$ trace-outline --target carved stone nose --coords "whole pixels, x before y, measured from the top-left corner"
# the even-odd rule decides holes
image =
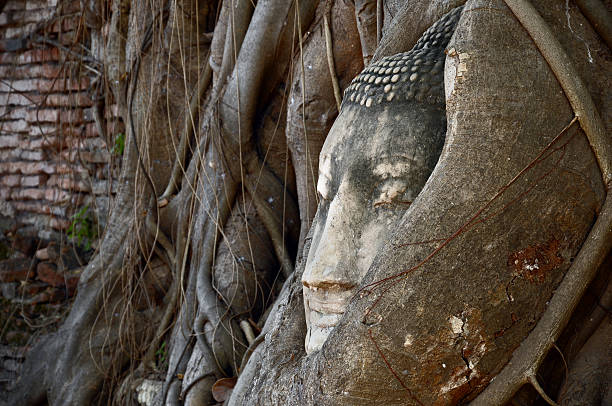
[[[327,220],[319,237],[316,245],[311,248],[302,280],[305,287],[325,288],[336,287],[350,289],[359,283],[355,278],[355,244],[352,238],[347,235],[347,224],[337,224],[345,222],[348,214],[335,199],[330,206]]]
[[[308,267],[302,278],[303,285],[309,288],[314,289],[320,288],[327,289],[331,288],[352,289],[357,284],[349,276],[349,275],[338,268],[338,266],[315,263]]]

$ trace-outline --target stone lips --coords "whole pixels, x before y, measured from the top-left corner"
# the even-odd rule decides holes
[[[368,107],[394,101],[409,101],[413,100],[434,105],[440,105],[444,103],[443,75],[445,58],[444,49],[449,42],[459,18],[462,7],[458,7],[449,12],[425,31],[412,50],[383,58],[365,69],[354,79],[344,93],[342,107],[349,105],[358,105]]]

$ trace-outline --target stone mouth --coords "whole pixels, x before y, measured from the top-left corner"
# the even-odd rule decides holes
[[[347,307],[348,302],[353,295],[355,289],[336,289],[332,290],[320,288],[305,288],[304,296],[307,301],[309,309],[313,312],[324,316],[331,315],[342,315]]]

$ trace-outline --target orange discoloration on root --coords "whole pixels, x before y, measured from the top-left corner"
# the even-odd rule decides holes
[[[553,237],[547,243],[531,245],[524,249],[515,252],[510,255],[507,263],[512,269],[513,274],[532,283],[543,283],[546,279],[549,273],[556,269],[563,263],[563,259],[560,253],[560,241]]]

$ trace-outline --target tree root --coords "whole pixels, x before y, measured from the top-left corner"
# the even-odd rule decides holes
[[[342,98],[339,85],[335,67],[333,52],[331,31],[329,23],[328,12],[326,11],[324,15],[324,22],[325,38],[327,59],[328,63],[331,80],[332,82],[334,95],[336,102],[338,113],[341,107]]]
[[[183,131],[181,134],[180,141],[176,155],[171,175],[166,188],[162,194],[158,199],[158,206],[162,207],[166,205],[168,200],[176,191],[181,181],[182,176],[185,171],[185,162],[188,142],[193,133],[197,132],[196,124],[202,96],[208,88],[210,84],[212,76],[212,70],[210,65],[207,61],[204,72],[198,82],[197,88],[190,101],[187,113],[185,116]]]
[[[145,229],[147,234],[154,244],[157,242],[161,245],[170,262],[169,267],[172,269],[174,269],[176,265],[176,256],[173,245],[169,239],[154,220],[153,215],[150,210],[145,219]]]
[[[384,19],[384,7],[383,0],[377,0],[377,45],[380,44],[382,38],[382,34]]]
[[[299,213],[297,205],[286,191],[283,185],[270,170],[265,163],[260,160],[254,153],[252,157],[247,164],[249,174],[245,179],[245,185],[254,202],[257,212],[265,227],[272,241],[274,249],[278,259],[281,264],[284,277],[287,279],[294,269],[294,265],[287,247],[286,240],[292,237],[285,232],[287,219],[286,217],[291,217],[295,213]],[[279,210],[278,203],[274,204],[274,199],[284,198],[282,210]],[[267,201],[261,196],[270,196],[271,200]],[[297,218],[293,221],[299,221]]]
[[[551,299],[548,307],[534,329],[514,353],[512,359],[487,387],[471,404],[476,405],[505,404],[522,385],[529,382],[537,388],[537,383],[533,379],[546,354],[558,338],[599,267],[612,247],[612,198],[608,190],[601,212],[571,267]],[[569,58],[553,35],[549,27],[529,2],[525,0],[505,0],[505,2],[528,32],[547,61],[567,96],[586,134],[600,167],[607,191],[612,177],[612,148],[607,140],[603,124],[589,93],[573,67]]]
[[[255,338],[253,330],[249,323],[245,320],[241,320],[239,324],[246,338],[249,345],[250,346],[255,340]]]
[[[506,404],[524,383],[529,382],[529,378],[535,374],[547,353],[559,336],[569,319],[572,313],[608,252],[612,249],[612,195],[608,193],[600,213],[586,240],[573,263],[551,299],[547,309],[533,330],[514,353],[511,360],[478,397],[471,404],[475,406],[496,405]]]
[[[372,58],[372,62],[375,62],[386,56],[408,51],[412,48],[423,32],[445,14],[454,8],[465,4],[467,0],[449,0],[451,1],[431,2],[405,2],[399,12],[392,20],[376,49]],[[415,19],[415,15],[420,16]]]
[[[601,170],[606,191],[612,181],[612,144],[608,140],[604,125],[596,107],[584,83],[575,69],[569,57],[547,24],[528,0],[504,0],[531,37],[539,51],[545,59],[559,82],[569,101],[587,137]]]
[[[604,4],[599,0],[575,0],[575,2],[586,17],[591,23],[595,29],[603,39],[609,48],[612,49],[612,19]]]
[[[529,383],[531,384],[538,393],[549,405],[554,406],[558,406],[557,403],[548,396],[537,380],[537,377],[534,375],[530,375],[528,378]]]

